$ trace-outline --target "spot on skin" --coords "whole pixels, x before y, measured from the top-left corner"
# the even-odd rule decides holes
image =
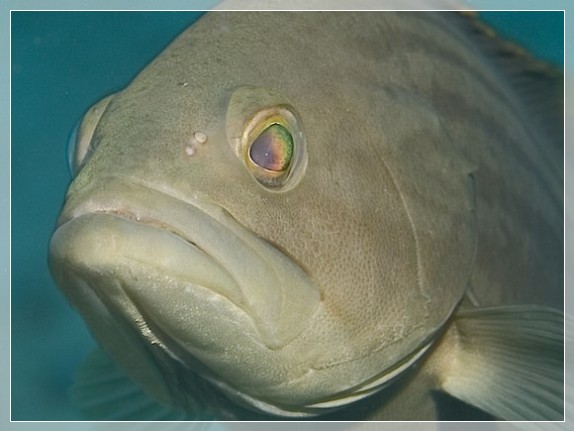
[[[206,143],[207,141],[207,136],[204,132],[198,131],[197,130],[194,134],[194,140],[199,143],[202,144]]]
[[[185,150],[186,155],[190,157],[194,155],[196,152],[196,148],[192,145],[188,145],[190,144],[186,145]]]
[[[185,145],[185,152],[188,157],[192,157],[196,154],[198,149],[198,145],[202,145],[206,143],[208,139],[207,135],[203,132],[199,131],[195,131],[193,135],[188,141]]]

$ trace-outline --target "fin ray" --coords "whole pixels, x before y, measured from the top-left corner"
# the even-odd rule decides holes
[[[183,412],[175,411],[163,406],[149,397],[132,381],[118,369],[101,349],[96,348],[89,354],[78,370],[76,383],[72,389],[72,397],[85,418],[92,420],[186,420],[191,419]]]
[[[455,351],[446,353],[448,364],[441,377],[441,388],[455,397],[478,407],[500,418],[508,420],[563,420],[564,379],[563,344],[564,319],[562,313],[554,309],[537,306],[503,306],[499,307],[463,309],[455,316],[451,335]]]

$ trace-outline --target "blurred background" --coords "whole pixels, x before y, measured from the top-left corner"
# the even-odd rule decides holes
[[[78,413],[70,403],[69,391],[76,367],[94,344],[82,321],[59,293],[50,277],[47,266],[47,247],[70,177],[67,165],[67,144],[71,131],[86,109],[106,95],[121,89],[180,32],[195,21],[202,14],[195,12],[11,12],[12,142],[12,334],[12,420],[66,420],[79,419]],[[559,13],[529,12],[490,12],[481,14],[482,18],[496,28],[498,33],[517,41],[536,55],[561,67],[563,62],[563,15]]]

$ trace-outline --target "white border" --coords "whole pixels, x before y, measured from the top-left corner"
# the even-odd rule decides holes
[[[129,1],[117,2],[105,0],[98,2],[91,0],[82,2],[86,9],[77,9],[78,3],[71,0],[63,0],[43,1],[39,0],[21,1],[13,0],[0,5],[0,25],[3,45],[0,52],[5,55],[8,53],[8,66],[12,60],[8,34],[8,42],[4,37],[10,27],[9,22],[9,12],[19,10],[36,11],[148,11],[205,10],[211,2],[207,0],[198,2],[142,0],[133,5],[129,5]],[[10,254],[11,238],[10,228],[11,224],[11,163],[11,147],[0,144],[0,184],[2,193],[0,197],[1,210],[0,251],[0,306],[5,308],[10,305],[11,295],[10,290],[2,287],[11,284],[11,258]],[[2,430],[22,429],[45,430],[78,430],[139,429],[146,426],[141,422],[122,423],[104,422],[97,423],[85,422],[8,422],[10,404],[3,402],[11,396],[8,388],[0,383],[0,426]],[[566,25],[570,14],[566,1],[469,1],[471,6],[481,10],[502,11],[529,10],[533,11],[554,10],[565,10],[564,58],[567,76],[572,77],[571,65],[566,61],[572,57],[566,54],[570,50],[565,40],[572,40],[571,30]],[[273,422],[273,429],[293,426],[299,429],[347,429],[351,428],[368,430],[383,429],[401,430],[412,429],[417,424],[416,429],[435,429],[434,423],[414,422],[357,423],[299,422]],[[8,117],[1,115],[0,130],[4,131],[4,142],[9,142],[11,131],[10,115],[11,97],[11,81],[7,68],[0,69],[0,100],[3,108],[2,113],[8,112]],[[0,341],[0,382],[6,382],[10,378],[4,365],[10,360],[7,345],[11,330],[9,317],[11,312],[11,306],[8,313],[0,311],[0,327],[2,331]],[[527,424],[516,424],[497,422],[466,424],[463,429],[481,430],[486,429],[521,429],[528,428]],[[360,5],[362,10],[390,10],[380,7],[380,2],[366,0],[357,2],[348,1],[346,5],[339,6],[336,10],[350,10]],[[309,6],[312,0],[306,1],[295,0],[289,3],[295,7],[281,8],[283,10],[324,10],[324,7]],[[574,123],[571,107],[565,97],[566,118],[565,129],[568,137],[572,136],[570,130]],[[566,234],[564,262],[566,267],[573,267],[571,244]],[[435,3],[416,1],[424,6],[408,8],[406,6],[392,10],[432,10]],[[565,233],[571,224],[570,202],[565,193]],[[572,164],[572,144],[568,138],[565,145],[565,159],[564,166]],[[441,423],[439,428],[458,430],[462,426],[457,423]],[[250,423],[249,429],[269,429],[269,423]],[[571,296],[566,295],[566,308],[570,316],[574,305]],[[162,423],[162,429],[182,429],[178,423]],[[571,95],[572,89],[568,81],[564,92]],[[241,9],[228,4],[224,10]],[[567,357],[572,360],[573,356],[569,345]],[[226,423],[226,427],[234,428],[233,423]],[[573,405],[569,396],[568,402],[569,406]],[[570,377],[567,387],[573,383]],[[572,412],[568,408],[568,420]],[[125,7],[118,9],[118,3]],[[158,8],[158,3],[166,9]],[[8,230],[4,227],[8,220]],[[274,10],[273,6],[266,9]],[[265,8],[259,5],[257,9]],[[150,425],[148,429],[155,429]]]

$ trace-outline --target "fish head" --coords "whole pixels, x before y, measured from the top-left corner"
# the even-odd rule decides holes
[[[174,405],[174,399],[191,390],[168,378],[174,367],[198,373],[237,401],[268,413],[294,416],[315,414],[344,405],[384,387],[422,356],[464,293],[473,254],[473,227],[467,166],[447,151],[455,145],[432,108],[405,87],[377,87],[347,79],[335,92],[328,84],[301,78],[304,61],[294,48],[278,55],[264,43],[236,50],[237,35],[228,28],[240,28],[246,16],[217,14],[211,21],[201,20],[152,63],[124,90],[103,100],[88,112],[79,130],[75,175],[50,245],[50,267],[57,284],[83,316],[94,335],[126,372],[157,398]],[[216,34],[226,56],[201,49],[200,41]]]

